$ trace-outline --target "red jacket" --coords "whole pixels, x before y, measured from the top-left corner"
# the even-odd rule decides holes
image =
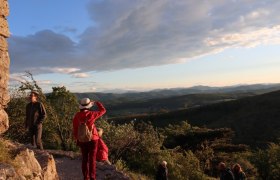
[[[98,140],[99,138],[97,131],[94,125],[94,122],[100,117],[104,114],[106,113],[106,109],[104,107],[100,102],[96,102],[96,106],[97,105],[99,110],[97,111],[83,111],[77,112],[73,120],[73,135],[75,140],[77,140],[78,132],[78,127],[80,123],[80,121],[82,122],[86,119],[88,119],[87,123],[86,123],[89,128],[93,126],[93,133],[92,140]]]
[[[96,159],[98,161],[103,161],[108,160],[108,148],[107,146],[101,138],[98,140],[98,145]]]

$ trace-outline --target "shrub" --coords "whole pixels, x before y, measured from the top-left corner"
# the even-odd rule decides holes
[[[278,144],[271,144],[268,149],[264,150],[259,150],[251,156],[251,160],[256,167],[257,167],[260,178],[265,179],[277,180],[280,179],[280,145]]]

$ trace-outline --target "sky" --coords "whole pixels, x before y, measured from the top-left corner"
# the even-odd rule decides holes
[[[148,0],[46,0],[9,0],[10,12],[8,19],[11,36],[8,40],[11,61],[10,70],[10,86],[24,79],[23,75],[25,71],[30,71],[46,93],[50,91],[52,87],[63,86],[73,92],[120,92],[129,90],[138,91],[145,91],[155,89],[198,86],[196,85],[219,86],[226,86],[242,84],[271,83],[280,83],[280,1],[276,0],[160,0],[153,1]]]

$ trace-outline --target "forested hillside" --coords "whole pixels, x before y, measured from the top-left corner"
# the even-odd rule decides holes
[[[181,109],[192,108],[211,104],[215,103],[235,100],[244,97],[252,96],[254,93],[229,93],[227,94],[219,93],[211,94],[193,94],[178,96],[174,96],[165,98],[161,98],[138,101],[134,101],[130,102],[126,101],[122,103],[113,104],[105,102],[105,104],[108,110],[108,116],[112,117],[113,116],[122,116],[136,114],[140,114],[159,113],[172,111]]]
[[[138,121],[151,121],[154,126],[163,127],[169,124],[175,124],[181,121],[188,120],[192,125],[201,126],[212,128],[219,128],[223,127],[232,128],[235,132],[236,136],[234,140],[236,142],[249,144],[255,146],[262,145],[272,141],[275,143],[280,136],[280,115],[279,111],[280,103],[280,90],[266,94],[243,98],[238,100],[218,103],[195,108],[175,111],[165,113],[142,116],[144,115],[115,118],[111,119],[112,121],[119,122],[127,122],[135,119]]]

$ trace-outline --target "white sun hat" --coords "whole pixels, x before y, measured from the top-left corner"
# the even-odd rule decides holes
[[[90,99],[88,98],[84,98],[80,100],[80,101],[79,109],[88,109],[92,107],[94,103],[95,102],[90,101]]]

